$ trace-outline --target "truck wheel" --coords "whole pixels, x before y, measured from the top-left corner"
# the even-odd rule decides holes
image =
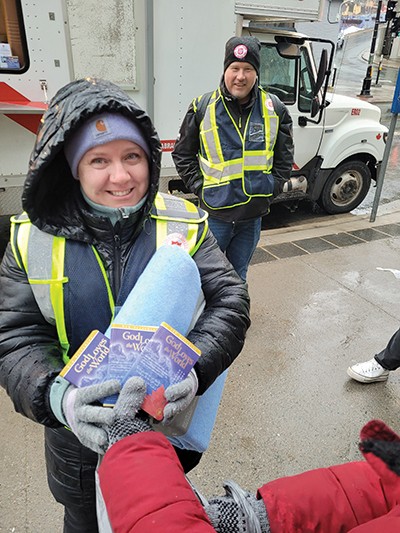
[[[338,166],[330,175],[322,191],[320,198],[318,202],[328,214],[335,214],[349,212],[355,208],[363,201],[369,190],[371,181],[371,173],[368,167],[364,162],[358,161],[348,161]]]

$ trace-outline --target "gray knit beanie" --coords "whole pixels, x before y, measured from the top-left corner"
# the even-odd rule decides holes
[[[66,140],[64,148],[64,152],[74,178],[78,180],[78,166],[80,161],[87,151],[96,146],[105,144],[115,140],[128,140],[133,142],[142,148],[145,152],[148,158],[150,158],[150,151],[148,143],[138,126],[131,120],[121,114],[115,113],[102,113],[91,117],[73,133],[71,137]]]

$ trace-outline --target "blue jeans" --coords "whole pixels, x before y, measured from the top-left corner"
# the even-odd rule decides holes
[[[246,281],[248,267],[260,237],[261,229],[261,218],[258,218],[242,222],[227,222],[217,219],[209,217],[209,226],[217,241],[222,251],[225,252],[227,258],[243,281]]]

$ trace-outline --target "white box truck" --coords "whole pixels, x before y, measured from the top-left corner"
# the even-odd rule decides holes
[[[0,216],[20,211],[20,195],[36,130],[47,102],[59,88],[73,79],[90,76],[106,78],[120,85],[151,115],[162,142],[163,150],[161,190],[173,192],[184,189],[172,163],[171,152],[182,120],[192,98],[215,88],[219,83],[223,69],[224,44],[231,35],[254,35],[262,42],[260,84],[280,97],[288,107],[294,123],[295,162],[292,175],[306,175],[308,182],[307,192],[297,191],[282,195],[278,199],[307,197],[319,202],[328,213],[346,212],[356,207],[364,198],[382,160],[387,130],[380,122],[380,108],[358,99],[328,94],[327,88],[335,45],[329,40],[310,38],[295,31],[295,22],[320,20],[322,0],[143,0],[0,0],[0,42],[3,50],[0,63]],[[320,55],[319,67],[313,58],[316,47],[328,49]]]

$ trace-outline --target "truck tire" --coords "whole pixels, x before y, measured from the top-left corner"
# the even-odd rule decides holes
[[[332,214],[336,214],[348,212],[354,209],[363,201],[369,190],[371,182],[371,173],[367,165],[361,161],[352,160],[341,164],[330,174],[325,184],[318,202],[327,213]]]

